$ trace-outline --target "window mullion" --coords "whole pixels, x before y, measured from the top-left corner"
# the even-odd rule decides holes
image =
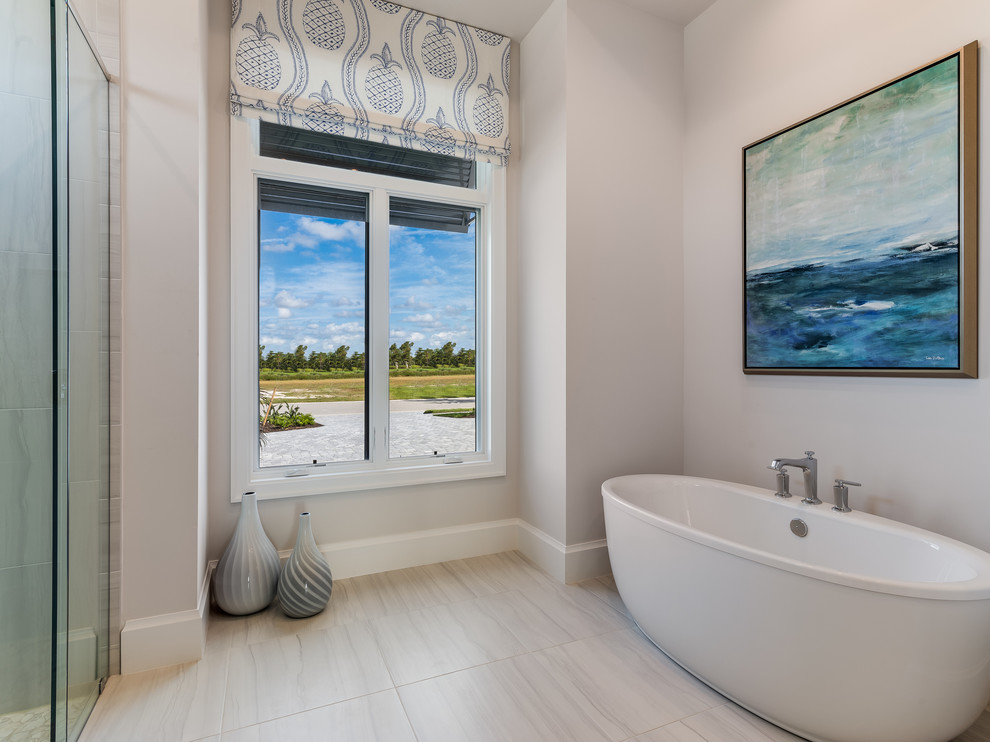
[[[388,458],[389,382],[388,351],[389,325],[389,217],[388,193],[382,189],[375,189],[370,195],[368,318],[368,341],[366,350],[369,366],[369,396],[370,456],[376,467],[384,466]]]

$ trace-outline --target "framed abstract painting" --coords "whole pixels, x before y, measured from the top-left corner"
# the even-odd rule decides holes
[[[786,374],[977,377],[978,145],[978,45],[975,41],[949,55],[743,148],[744,190],[744,372],[750,374]]]

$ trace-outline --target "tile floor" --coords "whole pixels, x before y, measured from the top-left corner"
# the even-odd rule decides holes
[[[80,742],[254,742],[327,740],[405,742],[621,742],[781,742],[798,739],[735,706],[676,666],[650,643],[630,620],[610,578],[594,579],[575,586],[560,585],[514,552],[336,581],[328,610],[310,619],[288,620],[275,606],[254,616],[236,618],[212,614],[205,658],[196,663],[111,678]],[[990,714],[986,714],[957,742],[990,742]]]

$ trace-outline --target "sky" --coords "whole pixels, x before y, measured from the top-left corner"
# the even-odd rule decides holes
[[[349,346],[348,355],[366,351],[364,340],[366,311],[365,288],[365,223],[261,211],[259,274],[259,343],[269,351],[293,352],[298,345],[308,345],[308,352],[332,351],[341,345]],[[390,344],[412,341],[415,347],[439,347],[452,340],[460,348],[475,348],[475,244],[474,227],[466,234],[390,226],[389,266]]]
[[[954,57],[745,150],[746,190],[746,271],[863,257],[903,245],[958,235],[958,57]]]

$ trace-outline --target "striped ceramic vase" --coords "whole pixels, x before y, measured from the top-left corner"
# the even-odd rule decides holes
[[[270,605],[276,594],[280,563],[277,551],[265,533],[259,517],[255,493],[251,492],[242,495],[240,515],[232,538],[219,562],[213,577],[213,590],[216,603],[224,612],[234,615],[244,615],[257,612]]]
[[[310,518],[310,513],[300,513],[296,544],[281,573],[277,590],[280,605],[285,614],[292,618],[302,618],[311,616],[323,611],[329,600],[332,589],[332,577],[330,567],[315,543]]]

